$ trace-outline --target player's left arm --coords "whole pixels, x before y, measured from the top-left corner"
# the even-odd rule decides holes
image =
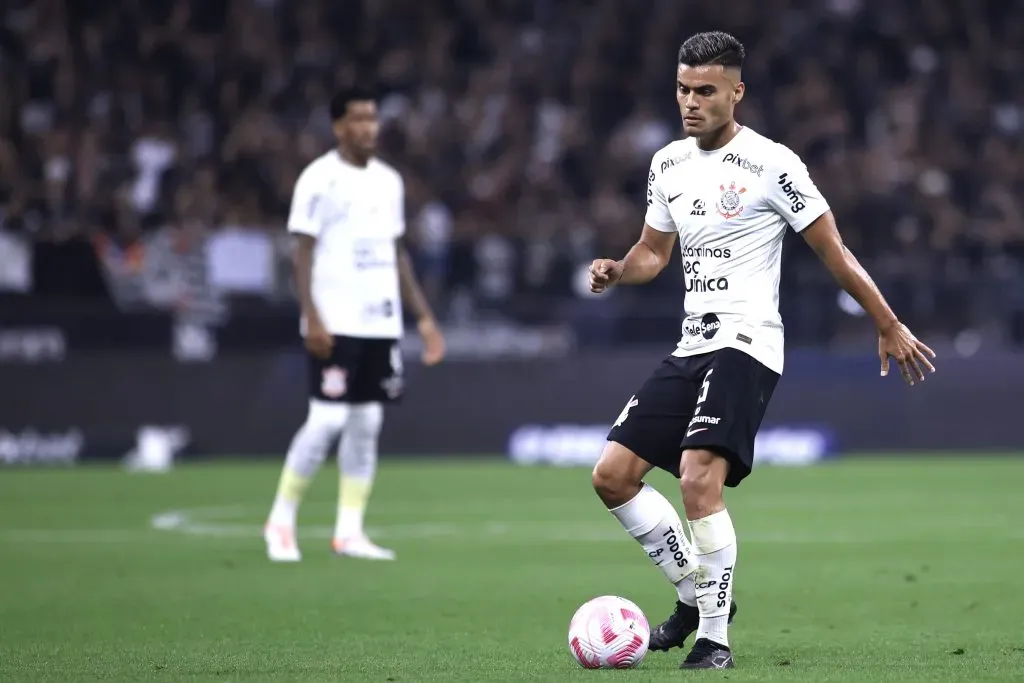
[[[918,340],[898,318],[873,280],[843,241],[836,224],[833,214],[823,196],[810,178],[805,166],[796,155],[786,149],[776,174],[769,179],[772,185],[768,196],[773,206],[806,241],[842,288],[855,299],[872,318],[878,330],[879,338],[878,347],[882,377],[888,374],[890,356],[896,359],[905,380],[911,385],[925,379],[924,368],[933,373],[935,369],[929,359],[935,357],[934,351]]]
[[[906,326],[900,322],[875,283],[848,247],[844,244],[831,211],[827,210],[801,232],[804,238],[828,269],[840,286],[856,300],[875,322],[879,336],[879,354],[881,362],[881,376],[887,376],[890,356],[896,359],[905,380],[911,385],[925,379],[924,367],[931,372],[936,371],[930,360],[936,354],[927,346],[916,338]]]
[[[404,242],[405,225],[404,190],[400,181],[399,198],[397,203],[396,230],[397,236],[395,242],[397,266],[401,296],[405,306],[416,318],[418,331],[424,343],[422,359],[427,366],[439,363],[445,355],[445,342],[431,307],[415,272],[411,256]]]

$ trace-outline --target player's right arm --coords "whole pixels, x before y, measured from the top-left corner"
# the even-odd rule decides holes
[[[296,287],[302,315],[306,326],[305,343],[308,351],[321,358],[326,358],[330,355],[333,344],[332,336],[323,324],[312,295],[312,275],[316,243],[322,229],[322,219],[318,209],[321,197],[316,175],[311,166],[307,167],[300,175],[295,185],[288,222],[288,230],[296,237],[293,255]]]
[[[589,270],[591,291],[599,294],[615,284],[643,284],[651,281],[664,269],[669,262],[677,235],[677,231],[668,209],[668,203],[661,187],[657,182],[656,167],[659,155],[655,155],[648,175],[647,210],[641,237],[622,260],[600,259],[594,260]]]
[[[590,284],[592,292],[600,293],[616,283],[627,284],[644,284],[654,279],[668,264],[676,237],[676,232],[668,233],[654,229],[649,224],[645,224],[640,239],[630,250],[622,260],[600,259],[593,260],[590,270]]]

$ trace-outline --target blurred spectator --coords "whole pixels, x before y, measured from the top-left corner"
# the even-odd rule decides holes
[[[748,44],[747,95],[739,119],[788,145],[804,158],[832,205],[847,240],[922,334],[955,333],[958,326],[1003,319],[1022,305],[1016,296],[989,297],[1002,286],[1024,288],[1024,71],[1024,6],[1017,2],[947,0],[734,0],[730,3],[518,0],[361,1],[168,0],[68,3],[57,0],[8,0],[0,14],[0,243],[11,260],[11,233],[50,243],[87,238],[94,242],[117,302],[217,310],[224,291],[281,296],[289,287],[283,226],[293,183],[302,166],[332,144],[326,104],[335,86],[373,78],[382,92],[383,155],[406,174],[410,242],[430,293],[454,315],[473,317],[487,310],[525,321],[559,318],[565,309],[553,299],[580,300],[572,285],[578,267],[597,255],[619,256],[639,234],[646,169],[652,152],[680,133],[672,86],[677,45],[691,32],[713,28],[732,31]],[[841,329],[820,321],[843,317],[833,295],[818,298],[805,288],[828,277],[796,239],[788,250],[782,297],[787,324],[821,342]],[[645,288],[645,306],[671,315],[680,302],[668,277]],[[21,281],[6,261],[0,282]]]

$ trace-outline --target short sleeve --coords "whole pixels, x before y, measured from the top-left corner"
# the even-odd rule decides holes
[[[806,167],[798,155],[780,144],[780,151],[768,191],[768,201],[772,207],[796,232],[800,232],[829,210],[829,205],[810,177]]]
[[[322,223],[319,211],[321,200],[317,175],[311,167],[307,167],[300,175],[294,187],[288,221],[288,231],[318,237],[321,231]]]
[[[647,208],[644,222],[652,228],[661,232],[676,232],[676,227],[668,208],[668,204],[663,191],[658,182],[657,167],[657,154],[652,160],[648,176],[647,189]]]
[[[393,224],[396,238],[400,238],[404,236],[406,231],[405,198],[404,182],[401,176],[397,174],[396,183]]]

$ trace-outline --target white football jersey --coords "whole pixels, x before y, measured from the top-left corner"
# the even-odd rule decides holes
[[[689,356],[731,346],[748,354],[781,375],[784,363],[784,332],[778,307],[782,246],[787,224],[798,233],[830,209],[798,156],[786,147],[745,127],[723,148],[707,151],[699,149],[694,138],[672,142],[654,155],[648,179],[646,224],[661,232],[679,232],[685,286],[683,334],[673,355]]]
[[[287,230],[316,237],[311,287],[314,303],[325,326],[332,335],[366,338],[400,338],[403,331],[396,240],[405,233],[403,181],[399,173],[383,161],[371,159],[366,167],[357,167],[345,161],[336,149],[312,161],[300,175],[295,185]]]

